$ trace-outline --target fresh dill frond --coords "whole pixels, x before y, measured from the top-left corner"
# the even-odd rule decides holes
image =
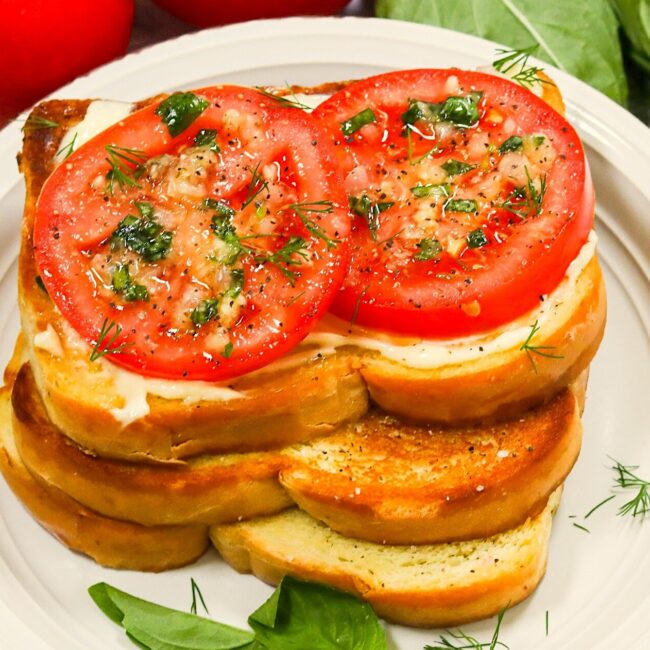
[[[106,145],[105,149],[108,154],[106,160],[109,164],[110,168],[106,174],[107,182],[105,192],[112,196],[114,192],[114,184],[116,181],[119,187],[123,192],[127,187],[141,188],[137,180],[141,176],[144,171],[143,163],[147,157],[143,151],[131,148],[125,148],[114,145]]]
[[[306,229],[314,236],[325,241],[328,249],[335,247],[340,243],[340,240],[330,238],[322,227],[313,219],[309,215],[314,214],[318,215],[323,214],[329,214],[333,212],[334,207],[331,201],[322,200],[312,202],[294,203],[287,206],[283,209],[293,210],[296,213],[303,223]]]
[[[55,155],[56,157],[63,156],[63,160],[64,159],[68,158],[74,150],[78,134],[79,133],[75,133],[71,141],[66,145],[65,145],[58,150]]]
[[[209,615],[209,611],[207,607],[199,586],[193,578],[191,578],[191,586],[192,600],[190,610],[191,614],[197,615],[197,597],[203,608],[205,613]]]
[[[591,531],[589,529],[582,525],[578,523],[574,522],[572,522],[572,525],[577,528],[587,533],[590,533]]]
[[[116,354],[122,352],[132,344],[128,343],[122,343],[115,347],[113,345],[122,333],[123,329],[119,324],[106,318],[102,324],[99,335],[89,357],[91,362],[93,362],[106,355],[111,354]]]
[[[610,495],[610,496],[601,501],[601,502],[597,504],[593,507],[584,515],[584,519],[588,518],[596,511],[601,507],[616,497],[616,495]]]
[[[277,250],[271,253],[259,253],[255,254],[255,259],[256,263],[270,263],[280,270],[289,280],[293,287],[297,278],[298,274],[287,267],[300,265],[305,261],[309,261],[308,244],[304,238],[297,236],[291,236],[285,244]]]
[[[287,88],[290,92],[286,95],[278,95],[261,86],[255,86],[256,90],[265,96],[276,101],[278,103],[284,107],[289,108],[295,108],[303,110],[311,110],[310,106],[298,100],[296,95],[291,91],[291,87],[287,83]]]
[[[630,514],[634,517],[644,517],[650,513],[650,481],[640,478],[635,472],[639,466],[626,466],[612,458],[611,460],[615,463],[612,468],[616,474],[614,487],[627,490],[636,491],[633,497],[619,508],[618,515],[623,516]]]
[[[362,289],[362,290],[357,297],[351,318],[350,325],[354,325],[356,321],[362,300],[369,289],[369,284]]]
[[[499,612],[494,632],[490,641],[484,642],[480,642],[476,638],[465,633],[461,628],[454,631],[447,630],[445,634],[439,636],[439,640],[433,645],[426,645],[423,650],[494,650],[499,647],[509,650],[509,646],[499,640],[500,630],[504,615],[508,608],[507,607]]]
[[[532,326],[527,338],[521,346],[519,351],[525,351],[525,352],[536,375],[539,372],[533,355],[537,355],[542,357],[556,359],[562,359],[564,356],[551,353],[550,350],[556,349],[556,346],[540,345],[534,345],[532,341],[535,335],[541,330],[537,319]]]
[[[57,122],[41,116],[31,114],[24,122],[23,126],[21,127],[21,131],[35,130],[42,129],[56,128],[60,126]]]
[[[495,69],[504,74],[519,84],[530,89],[536,84],[551,84],[553,83],[540,77],[539,73],[543,71],[543,68],[535,66],[528,66],[529,57],[537,50],[538,46],[533,44],[533,46],[521,49],[497,49],[496,54],[497,58],[493,61],[492,65]]]
[[[268,181],[264,180],[259,170],[260,163],[258,162],[251,172],[251,180],[248,186],[246,198],[244,200],[241,207],[242,211],[250,204],[264,191],[268,191]]]
[[[525,186],[519,187],[515,187],[501,204],[500,207],[515,215],[523,221],[530,217],[538,216],[542,210],[542,206],[547,187],[547,177],[545,173],[540,179],[538,189],[530,175],[527,166],[524,168],[526,175],[527,181]]]

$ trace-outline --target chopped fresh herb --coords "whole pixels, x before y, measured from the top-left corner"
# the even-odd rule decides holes
[[[256,90],[265,96],[276,101],[284,107],[289,108],[297,108],[303,110],[311,110],[310,106],[298,100],[295,94],[290,92],[288,95],[278,95],[260,86],[256,86]],[[286,87],[291,90],[289,86]]]
[[[210,614],[202,594],[195,580],[191,577],[191,582],[192,604],[191,602],[190,612],[195,615],[197,614],[197,596],[206,614]]]
[[[212,198],[204,198],[200,206],[200,210],[214,210],[218,216],[230,219],[235,216],[235,210],[226,203]]]
[[[233,350],[233,346],[232,342],[228,342],[224,347],[223,351],[222,356],[227,359],[232,355]]]
[[[537,355],[543,357],[555,359],[562,359],[563,356],[553,354],[549,351],[557,348],[554,346],[538,346],[532,344],[532,340],[536,334],[541,330],[537,320],[532,326],[529,335],[521,346],[519,351],[525,351],[535,374],[537,374],[538,370],[533,355]]]
[[[352,326],[356,322],[361,304],[364,297],[370,287],[368,284],[359,294],[357,297],[351,318],[350,323]]]
[[[545,615],[545,635],[548,636],[549,630],[549,612],[550,611],[546,610]]]
[[[341,123],[341,131],[345,136],[349,136],[368,124],[376,122],[376,114],[369,108],[367,108],[345,121]]]
[[[309,260],[308,245],[304,238],[297,236],[291,236],[285,244],[279,249],[271,253],[255,254],[255,260],[259,263],[271,263],[283,273],[289,280],[292,286],[295,284],[297,274],[286,267],[300,265],[304,261]]]
[[[534,45],[528,48],[507,50],[498,48],[497,53],[498,57],[492,64],[495,69],[504,74],[519,84],[530,89],[536,84],[550,84],[551,82],[540,77],[539,73],[543,71],[543,68],[534,66],[528,66],[528,59],[537,49],[539,45]]]
[[[36,275],[34,279],[37,286],[47,295],[49,295],[46,287],[40,275]]]
[[[330,238],[322,227],[313,219],[308,216],[310,214],[329,214],[333,212],[334,207],[332,201],[320,201],[290,204],[286,209],[293,210],[301,220],[308,231],[316,237],[325,241],[328,249],[332,248],[339,244],[340,240]]]
[[[231,284],[224,294],[224,298],[232,300],[236,299],[240,295],[243,290],[245,282],[245,274],[243,269],[233,269],[230,274],[231,278]]]
[[[131,344],[123,342],[117,346],[113,347],[113,345],[122,333],[122,327],[118,324],[106,318],[102,324],[99,335],[89,357],[90,361],[93,362],[102,357],[109,354],[115,354],[120,353]]]
[[[139,201],[135,201],[134,203],[141,217],[149,219],[154,217],[154,208],[152,204],[148,202]]]
[[[176,137],[188,128],[209,105],[208,101],[199,97],[193,93],[189,92],[176,92],[163,101],[155,110],[156,115],[160,116],[162,120],[166,125],[169,132],[172,137]]]
[[[149,301],[149,294],[147,288],[143,285],[135,283],[131,276],[128,264],[118,264],[114,270],[111,277],[113,290],[115,293],[122,294],[127,302],[137,301]]]
[[[407,110],[402,115],[402,122],[406,125],[412,125],[420,121],[431,123],[449,122],[460,128],[468,128],[475,125],[479,120],[480,116],[478,108],[478,104],[482,96],[482,92],[472,92],[465,96],[450,96],[444,101],[437,104],[415,99],[409,99]]]
[[[478,206],[475,200],[471,199],[453,199],[449,198],[444,204],[442,208],[446,211],[470,213],[477,212],[478,210]],[[469,246],[475,248],[484,245],[488,242],[486,241],[476,246]],[[478,231],[472,231],[483,233],[482,229],[478,229]],[[468,236],[468,242],[470,238],[471,232]],[[480,235],[475,235],[474,238],[478,237]],[[485,237],[484,233],[482,237]]]
[[[60,126],[58,123],[42,116],[30,114],[24,123],[21,129],[24,132],[30,130],[35,130],[49,128],[56,128]]]
[[[61,147],[56,153],[56,157],[63,157],[64,160],[69,157],[73,151],[75,147],[76,140],[78,135],[79,134],[75,132],[72,139],[68,144]]]
[[[426,645],[423,650],[494,650],[499,647],[509,650],[509,646],[499,640],[500,629],[507,607],[499,612],[494,632],[490,641],[486,642],[481,642],[466,633],[461,628],[454,631],[447,630],[446,635],[440,635],[439,640],[433,645]],[[455,641],[459,642],[458,646]]]
[[[532,142],[534,147],[537,148],[539,147],[544,143],[545,139],[546,139],[544,135],[537,135],[532,137]]]
[[[590,530],[588,529],[584,526],[578,523],[574,522],[572,522],[572,525],[577,528],[585,532],[590,533]]]
[[[418,242],[417,247],[419,250],[413,257],[414,260],[421,261],[427,261],[433,259],[442,252],[442,246],[438,240],[430,238],[423,238]]]
[[[608,502],[616,497],[616,495],[610,495],[610,496],[606,498],[593,507],[585,514],[584,519],[588,518],[597,510]]]
[[[467,173],[468,172],[476,167],[476,165],[470,164],[454,159],[450,159],[440,166],[446,171],[448,176],[454,176]]]
[[[500,207],[515,215],[520,219],[524,220],[532,216],[537,216],[541,213],[543,201],[546,190],[546,175],[540,178],[540,186],[538,190],[530,176],[526,166],[525,171],[527,178],[527,182],[526,186],[516,187],[512,190]]]
[[[419,185],[411,188],[410,190],[413,195],[418,198],[432,197],[437,198],[448,197],[450,193],[450,185],[446,183],[442,184],[433,184]]]
[[[246,197],[243,202],[241,208],[243,210],[252,202],[256,199],[261,192],[266,191],[268,192],[268,181],[264,180],[259,171],[259,167],[260,163],[258,162],[251,172],[251,180],[248,187]]]
[[[499,148],[499,152],[502,154],[509,152],[513,152],[522,149],[523,145],[523,139],[519,136],[511,136],[502,143]]]
[[[394,205],[394,202],[374,202],[365,194],[359,197],[349,196],[349,204],[350,210],[356,214],[365,218],[373,241],[377,241],[377,232],[379,228],[379,214],[387,210]]]
[[[114,191],[114,184],[116,181],[121,191],[128,187],[140,188],[140,185],[137,181],[144,171],[143,163],[146,159],[146,155],[140,150],[129,148],[125,148],[114,145],[106,145],[105,149],[108,154],[106,160],[110,166],[106,176],[108,182],[105,190],[107,194],[113,195]]]
[[[173,232],[164,230],[162,226],[152,218],[153,211],[144,210],[147,216],[137,217],[133,215],[128,215],[121,221],[111,237],[111,244],[114,249],[123,246],[141,256],[145,261],[152,262],[164,259],[170,250],[173,236]],[[147,207],[149,204],[139,204]],[[141,210],[140,205],[135,205]]]
[[[217,129],[200,129],[197,133],[194,139],[194,144],[201,147],[209,147],[209,149],[215,153],[220,153],[220,148],[216,141],[217,133]]]
[[[217,319],[219,315],[218,311],[219,303],[219,298],[208,298],[200,301],[197,307],[192,310],[190,314],[190,318],[193,324],[198,327],[204,325],[210,321]]]
[[[618,516],[623,516],[631,513],[633,518],[639,516],[644,517],[650,513],[650,481],[641,478],[634,473],[638,468],[638,466],[625,466],[613,459],[615,464],[612,468],[616,473],[615,487],[631,490],[636,490],[636,494],[619,508]]]

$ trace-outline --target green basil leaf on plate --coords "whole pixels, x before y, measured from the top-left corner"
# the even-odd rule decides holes
[[[453,30],[469,33],[519,49],[537,45],[535,56],[585,81],[618,102],[624,104],[627,98],[627,83],[623,67],[621,50],[617,31],[619,25],[609,0],[487,0],[377,0],[375,10],[378,16],[430,24]]]

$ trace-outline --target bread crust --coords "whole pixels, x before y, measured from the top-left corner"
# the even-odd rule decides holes
[[[419,627],[441,627],[457,625],[491,616],[520,602],[532,593],[544,575],[552,521],[551,504],[516,530],[475,543],[445,544],[423,547],[405,547],[376,545],[342,537],[322,525],[305,522],[310,517],[289,511],[283,514],[245,523],[211,528],[210,535],[213,543],[226,562],[241,573],[252,573],[266,582],[276,584],[287,574],[303,579],[321,582],[354,594],[369,602],[380,616],[395,623]],[[409,566],[420,566],[438,578],[411,580]],[[472,554],[466,569],[454,567],[454,555]],[[317,532],[306,537],[304,528],[318,526]],[[363,558],[364,566],[348,559],[356,554]],[[473,570],[476,559],[484,566],[482,571]],[[399,564],[406,555],[405,569]],[[508,544],[513,548],[505,551]]]
[[[447,428],[406,425],[379,413],[371,414],[340,432],[309,444],[287,450],[287,462],[280,475],[280,480],[298,506],[336,531],[348,537],[387,544],[420,544],[484,538],[515,527],[543,510],[551,494],[564,482],[579,454],[582,435],[578,403],[572,391],[567,388],[548,403],[512,420],[493,425]]]
[[[284,459],[276,452],[196,458],[187,463],[167,465],[134,464],[89,455],[58,431],[47,417],[29,366],[25,363],[19,372],[12,391],[13,423],[16,444],[23,462],[33,477],[46,488],[55,487],[94,511],[109,517],[150,526],[193,523],[208,524],[224,523],[277,512],[293,504],[276,479]]]

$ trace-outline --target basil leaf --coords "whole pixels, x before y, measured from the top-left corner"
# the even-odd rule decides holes
[[[417,185],[409,189],[413,195],[418,198],[433,197],[437,198],[442,197],[448,197],[450,193],[450,188],[449,184],[446,183],[442,184],[433,184]]]
[[[438,256],[442,251],[442,246],[438,240],[430,238],[423,238],[417,243],[418,252],[413,257],[414,260],[419,261],[428,261]]]
[[[647,72],[650,72],[650,3],[646,0],[610,0],[613,7],[631,44],[631,49],[628,53],[633,60]]]
[[[270,599],[249,617],[249,623],[256,633],[256,639],[268,650],[359,650],[386,650],[387,644],[385,633],[371,607],[351,595],[320,584],[305,582],[287,576],[282,581]]]
[[[519,136],[511,136],[502,143],[499,148],[499,152],[503,154],[507,152],[512,152],[517,151],[521,149],[523,145],[523,139]],[[535,146],[539,146],[537,143]]]
[[[463,174],[468,172],[476,167],[476,165],[465,163],[461,161],[454,159],[450,159],[440,166],[447,172],[448,176],[453,176]]]
[[[471,199],[448,199],[444,205],[443,204],[443,209],[447,211],[462,212],[467,213],[476,212],[478,208],[476,201]]]
[[[534,44],[538,46],[536,53],[537,57],[582,79],[620,103],[625,103],[627,95],[627,84],[624,72],[616,17],[608,0],[549,0],[543,3],[536,0],[419,0],[376,0],[375,11],[378,16],[431,24],[458,31],[469,33],[519,49],[524,49]]]
[[[408,108],[401,116],[402,122],[406,125],[411,125],[421,120],[431,123],[448,122],[460,128],[467,128],[476,124],[480,117],[478,105],[483,93],[474,91],[466,96],[450,96],[445,101],[438,103],[432,103],[421,100],[409,99]]]
[[[479,228],[472,231],[467,235],[466,239],[468,247],[473,249],[482,247],[488,244],[488,240],[486,236],[484,231],[480,228]]]
[[[155,110],[155,114],[161,117],[162,121],[166,124],[169,132],[172,137],[176,137],[190,126],[209,105],[208,101],[197,96],[190,92],[176,92],[163,101]]]
[[[368,124],[376,121],[376,116],[370,108],[367,108],[345,121],[341,123],[341,130],[343,134],[347,136],[351,135],[364,126]]]
[[[101,610],[112,620],[124,628],[128,636],[137,642],[147,650],[232,650],[242,648],[250,648],[254,640],[252,633],[218,623],[214,621],[151,603],[119,590],[105,583],[98,583],[89,588],[89,594]]]

